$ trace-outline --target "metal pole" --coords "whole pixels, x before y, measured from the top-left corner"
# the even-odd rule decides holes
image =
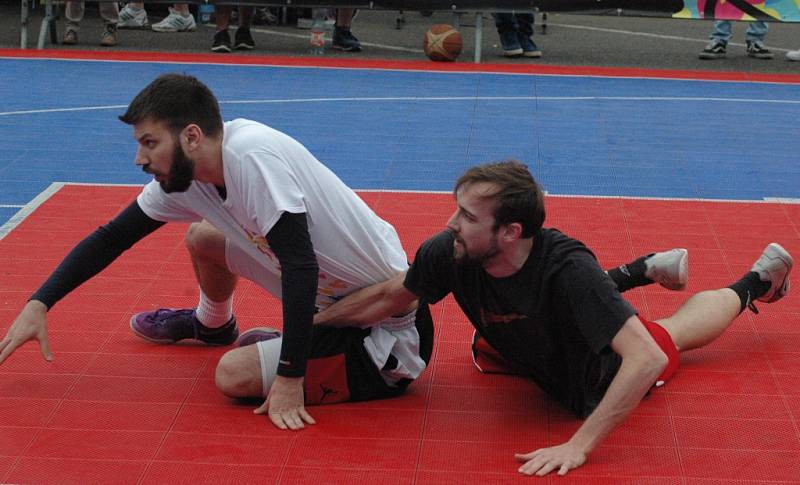
[[[474,63],[481,63],[482,37],[482,30],[483,12],[477,12],[476,15],[475,45]]]
[[[21,0],[21,18],[20,41],[20,48],[24,49],[27,48],[27,40],[28,16],[28,0]]]

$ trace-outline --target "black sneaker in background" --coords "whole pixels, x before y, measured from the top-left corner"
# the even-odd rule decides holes
[[[255,43],[249,28],[243,28],[241,27],[236,30],[234,48],[238,50],[253,50],[255,47]]]
[[[760,59],[772,59],[775,55],[765,47],[762,42],[758,41],[747,41],[746,43],[748,56]]]
[[[230,53],[232,49],[231,48],[231,42],[230,35],[227,29],[225,29],[215,33],[211,50],[214,52],[225,53]]]
[[[709,43],[699,55],[699,58],[705,60],[710,60],[722,58],[726,57],[726,44],[718,41],[713,41]]]
[[[335,49],[347,52],[361,52],[361,44],[348,28],[342,28],[337,26],[334,30],[332,42],[332,47]]]

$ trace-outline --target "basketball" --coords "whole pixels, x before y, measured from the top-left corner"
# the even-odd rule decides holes
[[[459,55],[463,46],[463,40],[461,35],[455,28],[450,25],[444,24],[435,24],[425,33],[423,41],[423,48],[426,55],[433,61],[454,61]]]

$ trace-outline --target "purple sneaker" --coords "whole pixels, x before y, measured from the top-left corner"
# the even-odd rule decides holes
[[[255,327],[242,333],[237,342],[237,346],[241,347],[254,344],[261,341],[271,340],[272,339],[279,338],[283,335],[280,331],[270,327]]]
[[[154,343],[167,344],[173,343],[186,339],[192,339],[199,340],[207,344],[216,346],[229,345],[236,341],[239,334],[234,315],[227,323],[218,328],[212,329],[203,326],[196,317],[194,309],[159,309],[154,311],[138,313],[133,316],[130,321],[130,327],[137,336]]]

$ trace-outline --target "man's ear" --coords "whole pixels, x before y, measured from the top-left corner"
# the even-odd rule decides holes
[[[503,226],[503,239],[508,242],[512,242],[521,238],[522,231],[523,231],[522,227],[520,223],[511,223]]]
[[[180,141],[187,153],[196,149],[200,144],[204,138],[204,134],[201,128],[195,124],[188,124],[182,131],[180,135]]]

